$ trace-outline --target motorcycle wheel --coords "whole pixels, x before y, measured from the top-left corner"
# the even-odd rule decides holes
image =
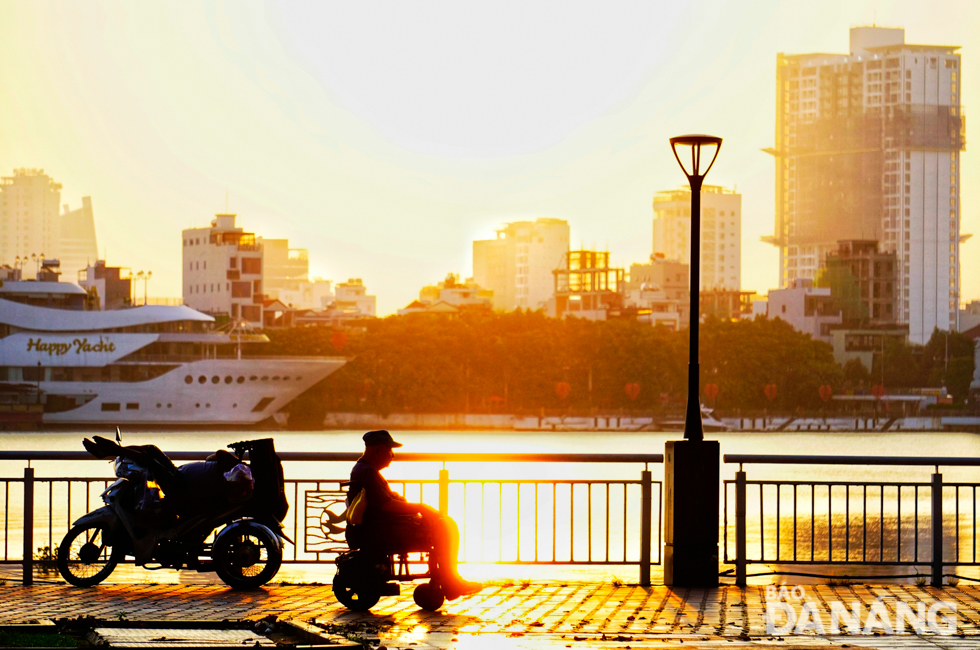
[[[230,534],[223,535],[212,547],[212,556],[216,573],[222,581],[234,589],[255,589],[269,582],[277,573],[281,565],[282,553],[278,543],[263,527],[245,525],[238,528]]]
[[[413,598],[416,604],[423,610],[431,612],[437,611],[445,603],[445,597],[440,586],[431,582],[418,585],[413,592]]]
[[[350,574],[338,571],[333,580],[332,585],[333,592],[337,599],[349,610],[359,612],[368,611],[378,602],[381,596],[379,588],[365,581],[357,583]]]
[[[58,569],[63,578],[70,584],[81,587],[93,586],[105,580],[112,572],[123,556],[121,547],[112,544],[108,539],[109,531],[103,524],[92,523],[73,527],[66,535],[58,549],[57,560]]]

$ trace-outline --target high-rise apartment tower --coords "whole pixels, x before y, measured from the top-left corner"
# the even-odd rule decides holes
[[[569,249],[569,227],[566,221],[553,218],[540,218],[533,222],[527,221],[509,223],[496,231],[496,239],[473,241],[473,279],[480,286],[493,291],[493,308],[499,311],[510,311],[518,308],[536,310],[544,307],[554,294],[554,270],[565,269],[566,255]]]
[[[700,289],[711,289],[740,290],[741,195],[732,190],[720,186],[704,185],[701,192],[701,214]],[[653,224],[653,252],[655,256],[662,253],[665,259],[690,264],[690,237],[691,225],[690,212],[691,194],[689,189],[657,192],[653,201],[655,217]]]
[[[959,297],[960,191],[960,152],[965,149],[964,120],[960,105],[961,63],[957,46],[911,45],[904,42],[904,29],[861,27],[850,30],[850,55],[819,53],[777,56],[777,98],[776,147],[768,151],[776,157],[775,234],[765,239],[780,249],[780,287],[790,287],[796,278],[816,278],[823,259],[842,240],[879,239],[882,251],[895,252],[899,260],[897,320],[908,324],[910,340],[919,343],[927,341],[935,327],[946,331],[956,326]]]
[[[55,182],[41,169],[15,169],[13,176],[0,178],[0,262],[12,265],[19,259],[35,257],[26,268],[25,275],[33,276],[40,257],[57,258],[60,252],[61,237],[59,211],[61,184]]]

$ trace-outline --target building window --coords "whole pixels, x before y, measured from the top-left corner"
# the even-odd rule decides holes
[[[248,298],[252,296],[251,290],[252,286],[251,282],[245,281],[236,281],[231,283],[231,288],[232,298]]]
[[[107,411],[116,412],[120,411],[120,403],[101,403],[101,411]]]
[[[261,274],[261,258],[255,257],[243,257],[241,261],[241,270],[243,274],[254,274],[258,275]]]

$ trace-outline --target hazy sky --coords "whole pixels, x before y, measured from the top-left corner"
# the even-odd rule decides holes
[[[774,231],[774,162],[759,150],[774,143],[776,53],[847,52],[849,27],[872,24],[905,28],[907,43],[962,45],[962,98],[968,125],[980,90],[980,4],[977,0],[889,1],[704,0],[697,2],[300,2],[69,2],[1,0],[0,11],[0,174],[9,175],[14,167],[42,167],[64,186],[61,202],[78,208],[81,195],[92,195],[99,240],[110,264],[152,270],[151,296],[180,296],[181,228],[204,225],[228,203],[246,229],[310,249],[312,274],[339,281],[361,276],[385,315],[415,299],[420,288],[451,273],[471,274],[471,241],[489,237],[502,222],[546,216],[568,219],[574,246],[609,248],[618,267],[646,260],[652,251],[652,193],[686,183],[669,150],[668,137],[693,131],[723,136],[722,153],[706,182],[737,187],[743,196],[742,288],[764,292],[777,285],[777,253],[758,239]],[[962,157],[963,232],[980,233],[980,162],[969,150]],[[964,300],[980,298],[980,244],[976,238],[962,247]]]

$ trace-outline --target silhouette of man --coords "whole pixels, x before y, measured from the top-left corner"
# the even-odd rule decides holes
[[[347,526],[346,535],[350,548],[363,548],[383,553],[414,551],[429,551],[433,582],[440,584],[447,600],[478,591],[483,585],[462,579],[457,572],[457,561],[459,534],[455,522],[428,505],[408,502],[401,495],[394,493],[380,472],[391,464],[394,458],[393,449],[403,445],[394,441],[387,430],[377,430],[364,433],[365,451],[352,470],[347,502],[348,507],[363,489],[367,504],[361,524]]]

